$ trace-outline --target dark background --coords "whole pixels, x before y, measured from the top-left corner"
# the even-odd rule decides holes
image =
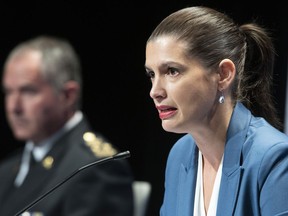
[[[132,167],[136,180],[144,180],[152,183],[152,192],[147,216],[158,215],[162,199],[164,187],[164,174],[166,159],[170,148],[180,135],[168,133],[163,131],[160,120],[149,95],[150,83],[144,72],[145,52],[145,43],[152,30],[165,16],[185,6],[202,5],[213,7],[227,13],[239,24],[251,21],[256,19],[258,23],[268,28],[274,37],[277,54],[275,68],[275,80],[274,93],[280,117],[284,122],[285,95],[286,89],[288,21],[287,7],[279,1],[224,1],[207,1],[161,0],[147,1],[108,0],[104,1],[85,2],[61,1],[62,2],[44,1],[19,3],[15,1],[0,1],[0,66],[2,71],[3,63],[9,51],[19,42],[41,34],[48,34],[67,38],[73,45],[81,58],[83,70],[84,86],[83,110],[90,120],[95,130],[100,131],[122,150],[130,150],[132,156],[128,159]],[[5,119],[3,99],[1,94],[0,111],[0,159],[21,144],[15,141]]]

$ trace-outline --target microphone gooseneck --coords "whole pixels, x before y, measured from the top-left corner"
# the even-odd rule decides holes
[[[32,207],[44,198],[51,193],[56,189],[66,182],[78,173],[83,170],[90,167],[95,165],[99,165],[106,162],[114,160],[118,160],[123,159],[130,157],[130,152],[128,151],[124,151],[126,152],[121,152],[112,156],[101,159],[97,161],[93,162],[81,167],[75,171],[69,176],[55,186],[51,189],[39,197],[35,200],[20,211],[19,212],[15,214],[15,216],[19,216],[26,211]]]

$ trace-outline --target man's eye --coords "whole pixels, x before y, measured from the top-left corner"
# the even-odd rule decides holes
[[[38,89],[34,88],[23,88],[21,92],[23,93],[21,94],[28,95],[34,95],[38,93],[40,91]]]
[[[155,74],[153,71],[146,71],[146,75],[151,79],[152,78],[154,78]]]

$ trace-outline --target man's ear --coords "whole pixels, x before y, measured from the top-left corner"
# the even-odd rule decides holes
[[[71,106],[72,105],[74,106],[77,102],[79,100],[80,92],[80,88],[79,84],[75,81],[69,81],[64,84],[64,95],[67,105]]]
[[[219,81],[218,90],[221,91],[230,87],[235,77],[236,73],[236,69],[234,63],[229,59],[225,59],[221,61],[219,65],[219,77],[220,77]]]

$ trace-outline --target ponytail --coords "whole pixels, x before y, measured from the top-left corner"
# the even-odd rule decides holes
[[[242,31],[246,38],[247,47],[246,56],[244,67],[243,74],[239,74],[239,84],[238,93],[239,91],[238,99],[249,109],[250,109],[253,115],[258,116],[264,117],[267,121],[278,129],[282,129],[282,125],[280,120],[276,111],[275,104],[273,96],[271,92],[273,85],[273,75],[275,51],[273,44],[271,39],[267,33],[264,29],[255,24],[247,24],[240,26],[240,31]]]

